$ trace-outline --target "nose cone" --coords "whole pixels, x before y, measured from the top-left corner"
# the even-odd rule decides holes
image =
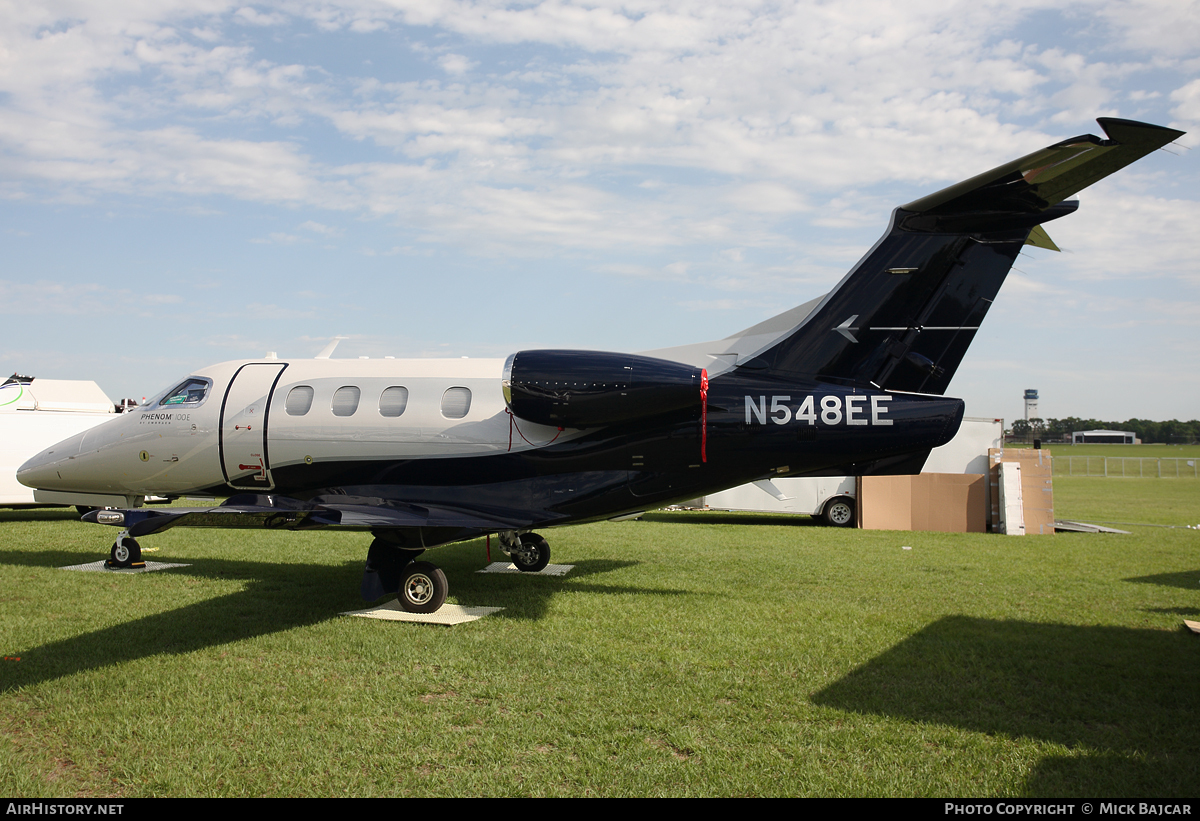
[[[26,461],[17,471],[17,480],[30,488],[48,490],[70,490],[71,463],[80,450],[86,432],[75,435],[52,446]]]

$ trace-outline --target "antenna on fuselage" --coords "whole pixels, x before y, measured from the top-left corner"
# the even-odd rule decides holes
[[[344,336],[335,336],[332,340],[323,350],[314,357],[316,359],[329,359],[340,342],[342,340],[350,337]]]

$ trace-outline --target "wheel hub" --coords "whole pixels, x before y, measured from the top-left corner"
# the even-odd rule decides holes
[[[431,580],[423,574],[415,574],[408,579],[405,591],[407,599],[414,604],[418,605],[422,605],[428,602],[433,598],[434,586]]]

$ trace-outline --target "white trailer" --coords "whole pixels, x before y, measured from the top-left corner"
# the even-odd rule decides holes
[[[805,514],[822,519],[827,525],[847,527],[854,523],[855,499],[855,477],[781,478],[763,480],[729,489],[685,504],[692,506],[735,511]],[[1003,423],[1001,419],[964,417],[958,432],[950,442],[932,451],[922,471],[926,473],[988,474],[988,448],[1002,447]]]
[[[32,489],[21,485],[16,478],[16,471],[26,460],[55,444],[112,418],[116,411],[113,403],[94,381],[36,379],[15,376],[0,386],[0,508],[38,505]]]

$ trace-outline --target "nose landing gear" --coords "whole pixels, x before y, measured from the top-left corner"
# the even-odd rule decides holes
[[[517,569],[523,572],[535,573],[541,571],[548,565],[550,557],[550,549],[545,538],[535,533],[526,533],[518,535],[513,531],[507,531],[499,534],[501,548],[510,558]]]
[[[141,553],[140,546],[136,540],[129,536],[127,530],[122,530],[111,549],[109,559],[105,561],[105,567],[111,569],[143,568],[146,566]]]

